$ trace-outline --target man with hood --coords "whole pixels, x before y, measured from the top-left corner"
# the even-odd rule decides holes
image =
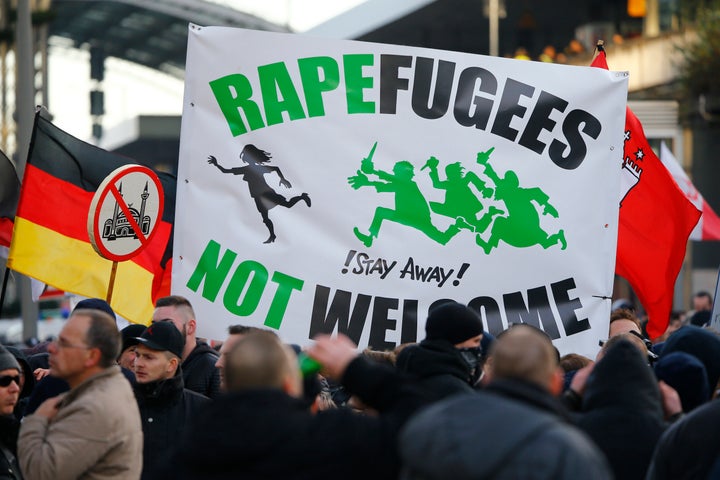
[[[181,333],[170,323],[159,322],[149,326],[137,340],[135,365],[136,383],[134,390],[140,412],[144,437],[142,479],[157,479],[157,469],[163,458],[162,452],[168,452],[167,447],[180,437],[187,424],[203,405],[209,401],[206,397],[184,388],[183,378],[179,365],[184,343]]]
[[[619,335],[607,342],[603,349],[601,358],[595,365],[587,381],[582,401],[581,412],[577,422],[578,426],[587,433],[605,455],[613,471],[616,480],[644,478],[656,444],[666,427],[663,399],[657,380],[650,366],[642,342],[637,345]]]
[[[398,356],[396,363],[398,370],[405,372],[417,378],[420,385],[435,401],[457,393],[472,392],[479,378],[482,367],[480,360],[483,331],[481,319],[475,311],[465,305],[455,302],[446,302],[430,309],[426,324],[426,338],[418,344],[405,347]]]

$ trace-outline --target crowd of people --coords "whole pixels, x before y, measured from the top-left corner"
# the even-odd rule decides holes
[[[667,334],[653,342],[645,337],[642,323],[629,304],[613,310],[607,338],[595,359],[576,354],[560,355],[545,332],[526,324],[513,325],[495,338],[484,330],[480,316],[465,305],[449,301],[431,309],[426,320],[424,340],[385,352],[360,350],[344,335],[319,335],[307,350],[283,343],[274,331],[234,324],[218,351],[196,336],[197,322],[190,301],[177,295],[158,299],[150,326],[132,324],[118,331],[114,311],[100,298],[79,301],[56,340],[26,350],[0,345],[0,479],[232,479],[319,478],[428,480],[437,479],[720,479],[720,402],[714,400],[720,378],[720,336],[708,326],[713,297],[703,291],[695,296],[694,314],[670,323]]]

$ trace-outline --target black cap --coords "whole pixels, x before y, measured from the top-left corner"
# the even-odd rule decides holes
[[[144,345],[151,349],[161,351],[168,351],[181,358],[185,343],[185,341],[180,331],[176,328],[174,324],[170,322],[157,322],[150,325],[137,340],[139,343]]]
[[[138,337],[140,337],[145,331],[147,327],[145,325],[137,324],[130,324],[125,327],[120,331],[122,338],[122,350],[120,351],[125,351],[126,349],[139,343]]]
[[[73,310],[82,309],[90,309],[99,310],[103,311],[107,313],[114,319],[116,319],[116,315],[110,305],[104,300],[97,298],[87,298],[89,299],[84,299],[77,303],[77,304]]]
[[[481,320],[479,316],[476,312],[465,305],[455,302],[446,302],[432,309],[429,313],[425,327],[427,340],[445,340],[454,345],[460,343],[477,336],[483,333],[483,328]]]

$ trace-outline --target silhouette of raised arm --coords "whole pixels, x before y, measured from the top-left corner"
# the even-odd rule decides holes
[[[210,155],[209,157],[208,155],[208,163],[217,167],[221,172],[226,173],[231,173],[232,170],[221,166],[218,162],[215,156]]]

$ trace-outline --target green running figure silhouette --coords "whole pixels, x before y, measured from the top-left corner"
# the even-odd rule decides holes
[[[495,218],[491,231],[490,238],[486,241],[476,234],[476,242],[488,255],[493,248],[498,246],[500,239],[511,246],[520,247],[527,247],[538,244],[545,249],[559,243],[563,251],[568,246],[562,229],[554,234],[548,235],[540,226],[539,215],[533,201],[543,208],[543,215],[548,214],[558,219],[558,212],[549,202],[549,196],[538,187],[530,188],[523,188],[519,186],[519,181],[515,172],[508,170],[502,180],[496,173],[488,161],[494,147],[485,152],[478,153],[477,162],[484,166],[485,174],[495,183],[495,199],[504,201],[507,211],[507,216]]]
[[[370,247],[379,233],[383,221],[388,220],[420,230],[433,240],[444,245],[461,230],[457,225],[451,225],[445,232],[441,231],[432,224],[429,205],[416,183],[413,179],[415,175],[413,165],[407,161],[400,161],[394,164],[392,173],[376,170],[372,162],[372,157],[377,145],[377,141],[368,156],[361,163],[361,168],[356,175],[348,177],[348,183],[354,189],[369,186],[374,187],[377,192],[395,192],[395,210],[377,206],[368,234],[364,234],[356,226],[353,233],[366,247]],[[367,175],[374,175],[379,180],[370,180]]]
[[[485,182],[478,177],[474,172],[470,171],[466,173],[460,162],[451,163],[445,167],[446,180],[441,181],[437,169],[439,162],[437,158],[431,157],[421,169],[428,168],[430,177],[434,188],[446,191],[444,202],[429,202],[430,208],[437,214],[463,220],[465,224],[460,226],[475,232],[484,232],[491,222],[493,217],[504,212],[495,206],[490,206],[485,214],[479,220],[477,215],[484,208],[481,202],[470,187],[470,183],[481,193],[484,198],[491,198],[494,189],[486,187]]]

